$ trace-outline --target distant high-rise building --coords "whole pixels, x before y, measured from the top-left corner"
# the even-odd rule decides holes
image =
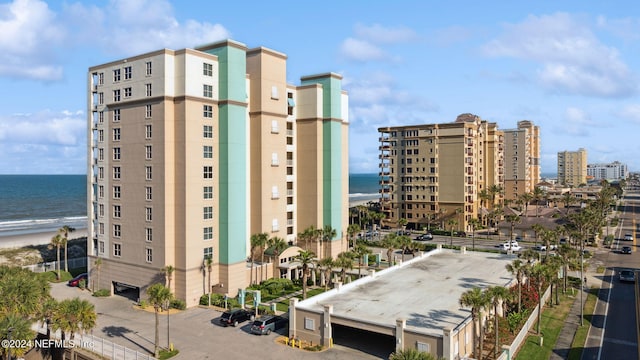
[[[341,76],[331,73],[302,77],[299,87],[287,83],[287,55],[265,48],[248,49],[244,44],[229,40],[194,49],[160,50],[92,67],[88,70],[88,242],[89,262],[95,287],[116,290],[131,288],[142,298],[148,285],[166,281],[161,269],[173,266],[171,286],[176,297],[185,300],[188,306],[197,305],[201,295],[211,292],[234,294],[249,284],[253,265],[249,262],[252,234],[264,233],[295,245],[297,233],[312,225],[318,228],[329,226],[336,230],[336,237],[316,245],[315,252],[320,256],[335,255],[344,250],[348,213],[348,96],[342,89]],[[267,276],[298,277],[295,262],[276,263]],[[97,258],[102,261],[98,277],[94,265]]]
[[[421,229],[435,223],[460,230],[469,231],[469,221],[473,218],[478,218],[481,207],[493,207],[479,195],[502,186],[504,179],[503,156],[503,132],[497,129],[497,125],[486,121],[475,115],[463,113],[452,123],[401,126],[379,128],[381,207],[386,217],[384,223],[390,226],[397,226],[400,219],[405,218],[410,226]],[[494,192],[493,202],[499,201],[500,194]]]
[[[505,198],[511,200],[515,200],[521,195],[525,193],[532,193],[535,187],[540,181],[540,134],[539,127],[534,125],[532,121],[524,120],[517,123],[517,129],[508,129],[504,130],[504,164],[505,173],[504,190]]]
[[[618,181],[619,180],[628,179],[629,173],[627,165],[619,162],[615,161],[611,163],[587,164],[587,175],[591,177],[596,180]]]
[[[557,166],[558,184],[575,187],[587,183],[587,151],[581,147],[578,151],[566,151],[558,152],[557,157]]]

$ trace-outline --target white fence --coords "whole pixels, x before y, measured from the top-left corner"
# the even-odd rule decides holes
[[[53,261],[51,262],[45,262],[37,264],[23,266],[23,268],[28,269],[34,272],[39,273],[49,271],[54,271],[57,269],[56,265],[58,261]],[[87,263],[87,257],[83,257],[81,258],[68,259],[68,268],[71,269],[86,267]],[[64,271],[64,261],[60,261],[60,269]]]

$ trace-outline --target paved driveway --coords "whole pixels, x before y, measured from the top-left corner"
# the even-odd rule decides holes
[[[359,351],[339,346],[317,353],[294,349],[276,343],[277,334],[258,336],[249,333],[249,321],[236,328],[230,327],[226,328],[218,325],[217,320],[221,313],[214,310],[196,307],[170,316],[170,340],[180,352],[176,359],[219,359],[223,358],[238,359],[303,359],[316,360],[343,359],[366,360],[379,358]],[[88,291],[68,287],[65,283],[52,284],[51,295],[58,300],[77,297],[91,301],[95,305],[98,315],[97,324],[92,332],[93,336],[101,337],[130,349],[152,354],[154,348],[155,326],[155,313],[134,309],[132,300],[119,296],[104,298],[92,297]],[[167,315],[160,313],[160,346],[167,347]]]

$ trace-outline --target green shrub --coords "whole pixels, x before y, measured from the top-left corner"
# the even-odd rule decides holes
[[[212,292],[211,297],[211,305],[216,306],[223,307],[224,305],[224,296],[220,294],[213,294]],[[200,306],[201,305],[205,305],[205,306],[209,304],[209,295],[207,294],[203,294],[205,295],[202,295],[199,301]]]
[[[185,310],[186,308],[186,303],[184,300],[178,299],[173,299],[170,304],[170,307],[173,308],[180,310]]]
[[[148,306],[148,302],[145,300],[140,300],[139,302],[139,306],[143,309],[144,309]]]
[[[111,295],[109,290],[107,289],[100,289],[96,291],[93,294],[94,297],[107,297]]]
[[[507,318],[509,330],[512,334],[515,334],[517,330],[521,329],[521,325],[527,320],[529,311],[527,309],[523,309],[523,311],[519,313],[517,312],[513,312],[509,314],[508,314]]]
[[[86,281],[85,279],[81,279],[78,283],[78,287],[81,289],[85,289],[86,287]]]

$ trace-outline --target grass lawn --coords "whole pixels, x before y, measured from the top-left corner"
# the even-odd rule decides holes
[[[595,308],[597,300],[597,296],[600,289],[596,288],[591,288],[588,295],[583,312],[585,316],[582,327],[578,327],[568,356],[568,360],[577,360],[581,359],[583,350],[591,323],[590,320]]]
[[[541,319],[541,332],[544,336],[543,346],[540,346],[540,336],[533,334],[528,336],[514,359],[539,360],[544,360],[549,359],[554,347],[565,320],[575,299],[571,298],[567,295],[560,295],[560,305],[555,305],[552,309],[548,305],[543,308]],[[535,332],[536,326],[534,325],[531,332]]]

